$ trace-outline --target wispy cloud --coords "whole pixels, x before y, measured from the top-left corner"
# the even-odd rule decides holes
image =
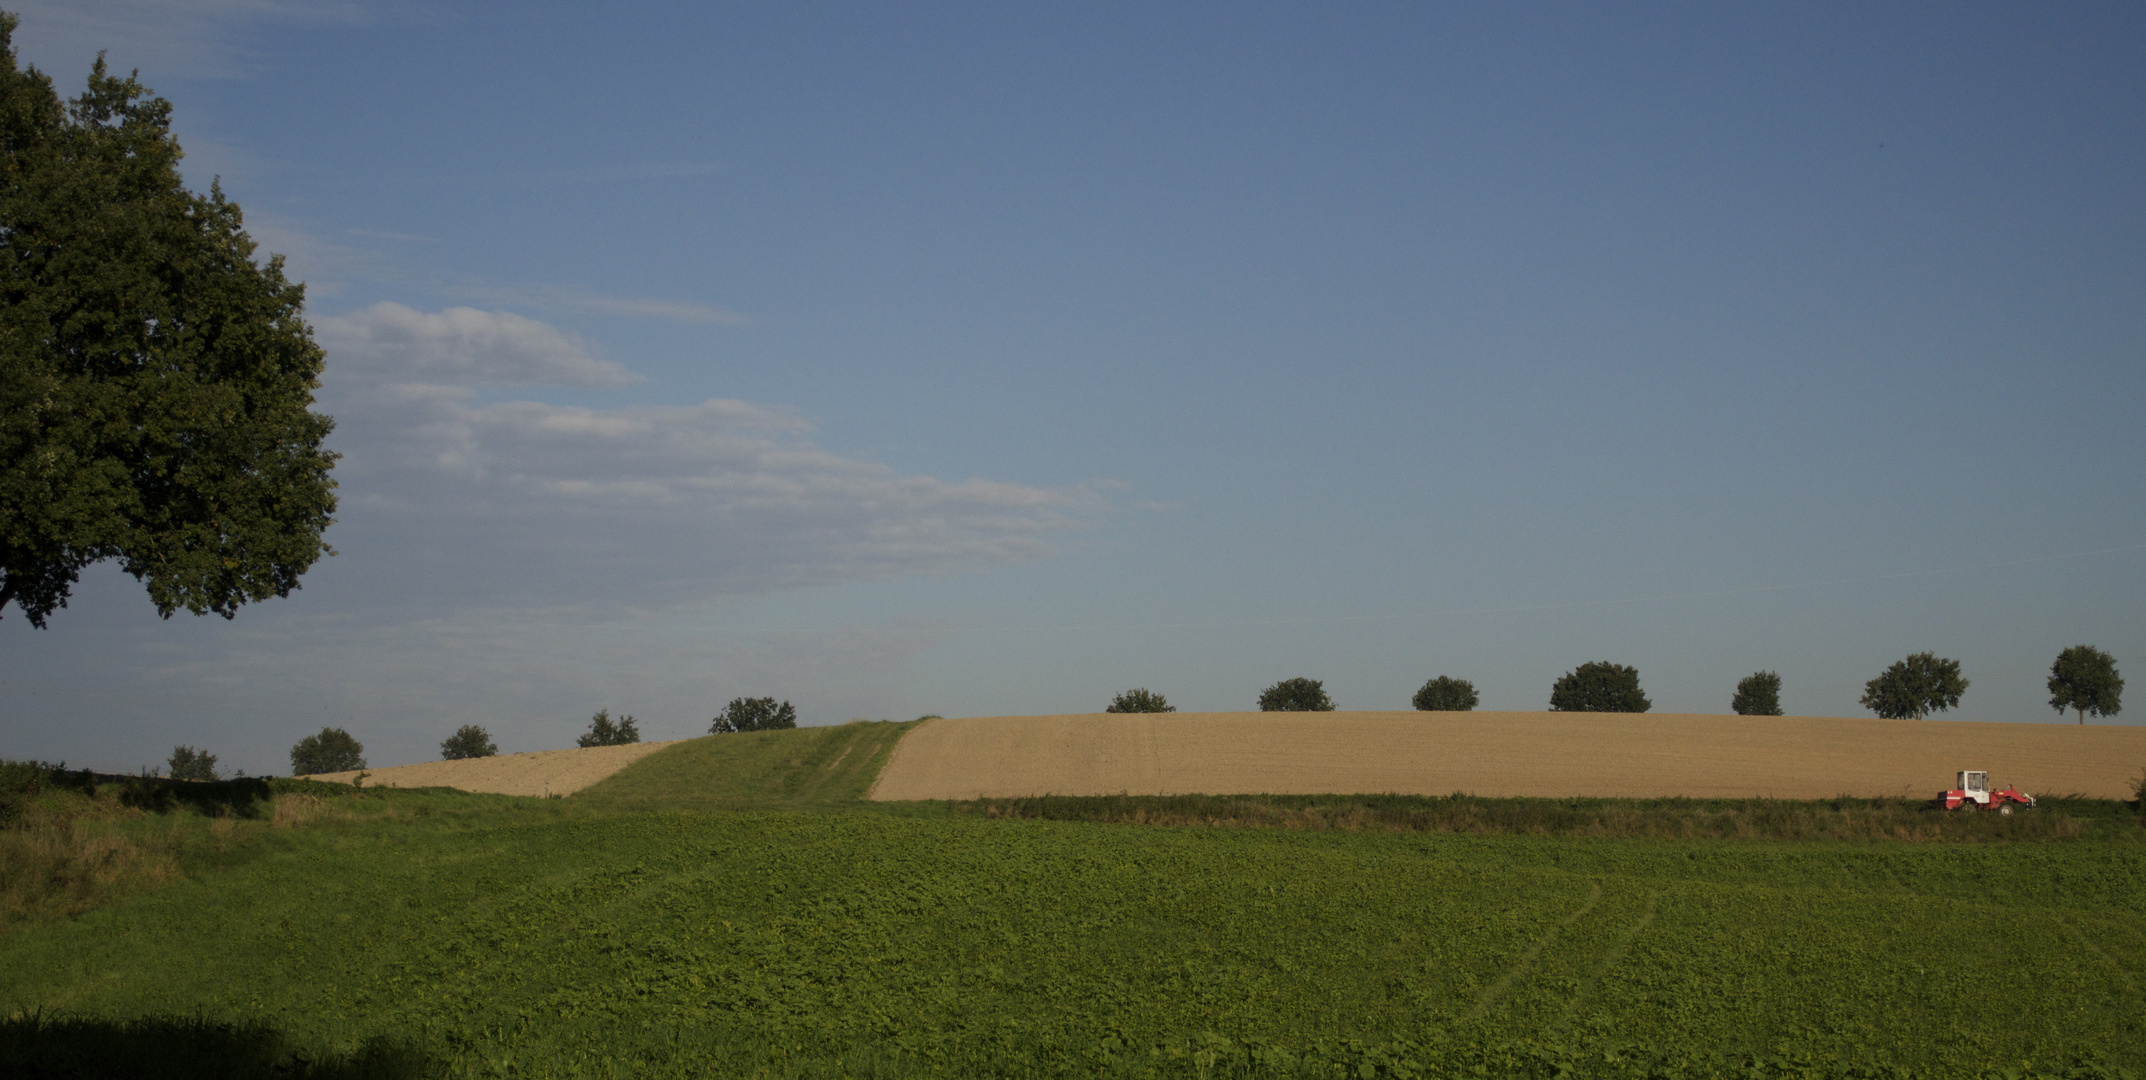
[[[359,23],[369,18],[368,5],[343,0],[19,0],[7,6],[23,19],[15,41],[24,59],[53,73],[63,87],[76,82],[101,50],[107,52],[111,66],[121,72],[138,69],[151,85],[165,78],[242,78],[249,54],[241,32],[249,25],[278,21]]]
[[[359,365],[372,378],[421,379],[475,384],[598,387],[622,385],[640,380],[620,365],[593,356],[586,342],[576,335],[513,313],[455,307],[429,315],[396,303],[383,302],[347,315],[319,319],[315,328],[332,361]]]
[[[675,299],[619,296],[598,292],[574,285],[532,285],[500,287],[479,286],[456,289],[454,293],[484,302],[539,307],[629,318],[650,318],[682,323],[742,326],[752,322],[749,316],[718,306]]]

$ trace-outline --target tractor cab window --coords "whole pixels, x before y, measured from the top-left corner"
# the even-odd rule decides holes
[[[1963,776],[1963,789],[1968,791],[1981,792],[1988,790],[1987,772],[1965,772]]]

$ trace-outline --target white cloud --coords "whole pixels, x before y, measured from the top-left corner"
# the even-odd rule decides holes
[[[352,363],[375,374],[496,384],[598,387],[622,385],[640,380],[620,365],[594,357],[583,339],[542,322],[511,313],[455,307],[430,315],[393,302],[383,302],[351,314],[318,320],[315,331],[328,351],[330,364]]]
[[[751,322],[749,316],[720,307],[687,301],[645,297],[623,297],[596,292],[573,285],[527,285],[515,287],[475,287],[458,290],[461,295],[489,302],[558,308],[628,318],[652,318],[689,324],[744,325]]]

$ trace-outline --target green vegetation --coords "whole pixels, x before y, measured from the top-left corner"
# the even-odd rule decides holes
[[[298,777],[363,769],[367,767],[362,744],[342,728],[324,727],[321,732],[305,737],[291,748],[290,757],[293,774]]]
[[[321,538],[337,505],[329,472],[337,455],[321,446],[333,422],[310,411],[323,357],[302,317],[304,286],[286,280],[279,256],[259,266],[238,208],[213,185],[206,197],[186,191],[179,172],[180,148],[170,132],[171,106],[132,79],[109,75],[100,55],[81,95],[63,104],[48,76],[16,65],[13,15],[0,13],[0,430],[0,609],[11,601],[38,628],[65,602],[84,567],[112,558],[144,584],[158,612],[233,615],[242,604],[289,594],[305,571],[330,550]]]
[[[920,722],[855,721],[847,724],[693,739],[645,757],[571,798],[579,806],[629,810],[739,810],[746,809],[825,810],[857,807],[903,733]]]
[[[498,752],[496,744],[486,729],[478,725],[463,725],[440,745],[443,760],[463,760],[493,756]]]
[[[1778,673],[1770,671],[1759,671],[1739,681],[1732,699],[1732,710],[1739,715],[1779,716],[1783,714],[1780,699],[1781,681]]]
[[[1470,681],[1443,676],[1439,676],[1426,682],[1413,696],[1412,705],[1418,711],[1473,711],[1479,702],[1479,695]]]
[[[1167,701],[1164,695],[1142,688],[1135,688],[1114,696],[1111,702],[1104,711],[1108,713],[1164,713],[1177,711]]]
[[[599,710],[592,718],[590,729],[576,739],[579,748],[633,744],[641,741],[635,718],[625,714],[614,723],[607,710]]]
[[[725,734],[793,729],[797,727],[797,714],[793,705],[786,700],[779,703],[772,697],[748,698],[734,698],[711,722],[710,734]]]
[[[2051,695],[2050,704],[2060,714],[2068,709],[2077,710],[2081,725],[2089,712],[2101,718],[2120,713],[2123,681],[2117,670],[2114,657],[2092,646],[2080,645],[2064,649],[2053,663],[2047,685]]]
[[[214,781],[219,779],[216,755],[184,745],[175,747],[167,762],[169,776],[175,780],[198,781]]]
[[[1583,663],[1554,682],[1550,700],[1550,710],[1557,711],[1644,713],[1651,709],[1651,703],[1641,690],[1637,668],[1605,662]]]
[[[1970,681],[1962,677],[1960,663],[1925,652],[1910,655],[1867,683],[1860,703],[1884,719],[1922,719],[1932,712],[1941,712],[1957,706]]]
[[[1314,712],[1333,711],[1335,707],[1319,680],[1299,677],[1282,680],[1262,691],[1258,699],[1259,710],[1271,712]]]

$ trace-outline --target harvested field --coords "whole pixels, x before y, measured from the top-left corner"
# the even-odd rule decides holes
[[[449,787],[472,792],[527,796],[564,795],[589,787],[648,755],[677,743],[669,741],[521,753],[451,761],[438,761],[365,770],[367,786],[400,787]],[[350,784],[359,773],[354,771],[316,775],[309,779]]]
[[[1986,769],[1997,787],[2013,783],[2031,793],[2127,798],[2146,763],[2146,727],[1676,714],[1336,712],[1320,713],[1101,714],[943,719],[925,722],[899,743],[869,797],[881,801],[1071,795],[1458,793],[1495,797],[1733,798],[1926,797],[1950,785],[1959,769]]]

